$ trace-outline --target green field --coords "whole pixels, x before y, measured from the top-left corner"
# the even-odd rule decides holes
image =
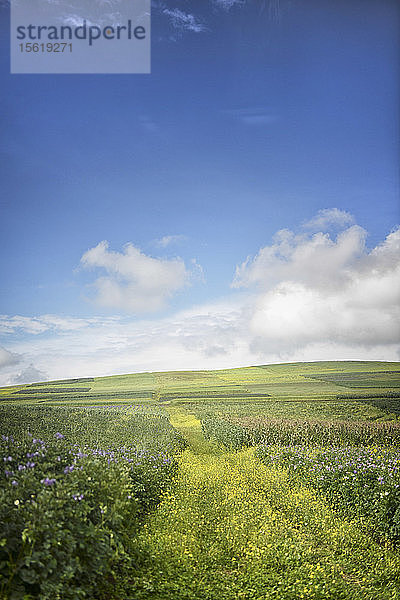
[[[0,388],[1,479],[0,492],[0,598],[14,600],[73,600],[83,598],[103,600],[199,600],[400,599],[400,363],[344,361],[268,365],[211,371],[149,373],[45,382]]]

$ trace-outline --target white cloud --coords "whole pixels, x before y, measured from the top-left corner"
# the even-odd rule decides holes
[[[229,11],[236,6],[241,7],[246,5],[253,6],[252,8],[256,10],[259,17],[264,13],[266,13],[271,21],[276,22],[280,21],[282,14],[282,9],[280,0],[265,0],[255,3],[248,2],[247,0],[212,0],[213,5],[226,11]]]
[[[107,375],[133,372],[190,369],[209,369],[281,362],[324,360],[398,360],[400,279],[399,255],[400,247],[400,229],[391,232],[382,243],[369,250],[365,243],[366,231],[353,224],[334,237],[322,232],[297,234],[289,230],[280,230],[270,245],[261,248],[256,257],[238,266],[234,284],[236,288],[219,301],[192,307],[167,318],[137,319],[126,316],[79,318],[53,315],[0,317],[0,328],[6,348],[0,382],[4,385],[13,383],[20,377],[38,379],[30,367],[52,379]],[[112,252],[104,242],[84,255],[87,266],[104,269],[107,277],[121,289],[125,304],[149,301],[154,293],[161,301],[186,280],[187,271],[179,259],[177,272],[175,262],[149,258],[130,245],[123,253]],[[135,299],[131,301],[132,287],[138,290]],[[18,364],[12,364],[10,356],[18,357]]]
[[[213,0],[213,4],[220,8],[224,9],[229,11],[231,9],[235,6],[241,6],[245,5],[246,1],[247,0]]]
[[[129,312],[138,313],[154,312],[164,308],[168,299],[187,284],[190,278],[190,274],[181,258],[169,259],[154,258],[144,254],[137,248],[131,244],[127,244],[122,253],[110,251],[107,242],[103,241],[93,248],[84,253],[81,259],[81,265],[85,268],[100,268],[107,274],[98,278],[93,285],[96,291],[94,300],[98,305],[110,308],[122,309]]]
[[[185,30],[194,32],[199,33],[205,31],[206,29],[205,25],[199,22],[194,15],[185,12],[177,8],[171,10],[171,9],[164,8],[162,12],[169,17],[171,21],[174,28],[178,30]]]
[[[168,235],[163,237],[158,240],[154,241],[156,245],[161,247],[164,248],[171,245],[182,242],[187,240],[187,236],[179,234],[177,235]]]
[[[32,365],[39,371],[45,371],[48,379],[59,379],[71,377],[95,376],[134,372],[170,369],[190,369],[237,366],[246,364],[252,358],[241,330],[241,306],[229,301],[217,304],[203,305],[164,319],[135,321],[128,317],[118,317],[111,319],[100,319],[95,323],[88,321],[86,327],[51,330],[44,336],[28,335],[23,339],[21,335],[9,342],[9,348],[21,355],[22,359],[18,369],[10,369],[1,372],[0,381],[2,385],[12,384],[22,374],[26,377],[25,370]]]
[[[223,111],[223,113],[238,120],[245,125],[254,126],[263,126],[270,125],[276,122],[278,118],[275,112],[266,107],[247,107],[245,108],[227,109]]]
[[[71,330],[78,330],[94,324],[99,323],[100,319],[96,318],[85,319],[70,317],[64,317],[56,315],[43,315],[39,317],[29,317],[17,315],[15,316],[0,315],[0,334],[20,333],[34,335],[45,334],[51,332],[59,332]],[[113,321],[113,317],[107,319]]]
[[[354,223],[354,217],[346,211],[341,210],[337,208],[331,208],[329,209],[322,209],[310,220],[304,223],[303,227],[317,231],[324,231],[328,230],[332,227],[345,227],[346,225],[350,225]]]
[[[193,369],[212,369],[301,360],[339,360],[343,359],[398,360],[396,345],[383,337],[372,344],[337,340],[318,339],[318,335],[306,337],[295,318],[291,322],[287,313],[288,325],[280,333],[278,326],[270,333],[254,328],[254,298],[226,298],[218,303],[203,305],[178,313],[167,319],[133,321],[127,317],[101,319],[82,328],[52,330],[45,336],[15,340],[8,345],[10,349],[22,357],[18,369],[11,365],[0,373],[0,385],[12,385],[17,377],[23,377],[28,382],[26,369],[33,365],[36,370],[47,373],[42,379],[60,379],[72,377],[99,376],[136,372]],[[293,328],[296,340],[288,335],[288,327]],[[35,375],[30,381],[36,381],[40,379]],[[281,318],[282,312],[279,308],[277,317]]]
[[[46,380],[46,373],[43,372],[37,369],[31,364],[18,373],[13,379],[13,383],[18,384],[23,384],[44,381],[42,380]]]
[[[382,244],[370,251],[365,246],[366,231],[354,224],[342,232],[334,239],[321,232],[311,235],[296,235],[288,230],[279,231],[272,245],[262,248],[254,259],[249,259],[237,268],[234,286],[251,288],[255,290],[249,325],[254,338],[253,348],[279,351],[287,349],[304,348],[311,344],[325,343],[369,347],[398,344],[400,337],[400,265],[398,260],[400,247],[400,228],[390,234]]]
[[[73,377],[98,376],[136,372],[193,369],[213,369],[299,360],[338,360],[342,359],[397,360],[396,345],[385,343],[370,345],[329,341],[308,342],[295,346],[290,338],[286,337],[285,344],[275,340],[255,335],[249,325],[251,316],[240,302],[236,305],[229,301],[178,314],[169,319],[133,322],[126,318],[95,324],[81,330],[58,331],[47,337],[35,338],[34,344],[29,340],[14,342],[13,349],[23,356],[23,364],[0,373],[0,385],[9,385],[15,383],[16,377],[29,382],[26,369],[33,365],[36,371],[30,381],[38,381],[37,370],[48,374],[41,379],[59,379]]]
[[[0,369],[2,369],[11,365],[18,363],[19,359],[17,355],[12,353],[8,351],[4,348],[0,346]]]
[[[10,333],[20,329],[28,333],[37,334],[43,333],[48,327],[43,323],[41,319],[34,318],[16,315],[10,317],[6,315],[0,315],[0,333]]]
[[[243,263],[237,267],[233,287],[249,287],[255,284],[263,288],[269,288],[275,284],[288,281],[302,283],[308,286],[330,288],[345,284],[353,275],[353,268],[355,264],[362,265],[362,259],[365,255],[365,240],[367,232],[359,226],[355,225],[340,233],[335,240],[325,233],[319,232],[310,236],[305,234],[298,235],[287,229],[278,231],[273,240],[273,244],[261,248],[257,256],[253,259],[249,258]]]

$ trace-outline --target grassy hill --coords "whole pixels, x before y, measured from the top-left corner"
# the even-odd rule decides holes
[[[78,406],[92,404],[170,403],[203,410],[241,414],[245,412],[281,417],[368,419],[381,420],[400,416],[400,362],[359,361],[327,361],[321,362],[276,364],[210,371],[179,371],[136,374],[54,381],[0,388],[0,403],[59,405]]]

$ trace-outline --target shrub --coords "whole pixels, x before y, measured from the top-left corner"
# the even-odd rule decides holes
[[[260,445],[255,454],[266,464],[282,464],[288,468],[290,474],[322,493],[345,515],[357,516],[367,521],[373,528],[376,535],[386,537],[398,542],[400,538],[400,450],[394,448],[372,447],[319,447],[313,448],[302,446],[278,446]]]
[[[53,421],[37,421],[36,426],[46,434],[41,439],[26,431],[23,410],[20,421],[9,422],[10,429],[20,429],[20,437],[5,433],[0,440],[0,564],[0,597],[11,599],[66,600],[107,597],[107,586],[112,585],[114,571],[135,568],[135,536],[147,512],[159,502],[161,495],[169,486],[177,468],[177,463],[171,454],[160,450],[158,435],[171,451],[177,451],[184,443],[165,418],[160,416],[136,418],[125,411],[90,410],[91,421],[85,422],[86,410],[74,414],[83,418],[68,421],[70,426],[76,425],[78,443],[54,429],[62,424],[58,418],[65,412],[58,409],[38,410],[38,414],[56,417]],[[124,432],[131,445],[119,444]],[[87,440],[99,442],[94,445],[83,444],[85,433],[85,424]],[[107,426],[102,430],[104,413],[109,415]],[[32,420],[35,427],[35,410],[32,410]],[[131,444],[136,438],[138,445]]]

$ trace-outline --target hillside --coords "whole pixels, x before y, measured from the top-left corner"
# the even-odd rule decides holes
[[[181,371],[133,374],[94,378],[72,379],[0,388],[0,402],[4,404],[85,405],[92,404],[171,403],[211,410],[229,410],[234,413],[247,412],[268,414],[268,416],[287,417],[381,419],[393,418],[400,415],[400,362],[353,361],[274,364],[212,371]]]

